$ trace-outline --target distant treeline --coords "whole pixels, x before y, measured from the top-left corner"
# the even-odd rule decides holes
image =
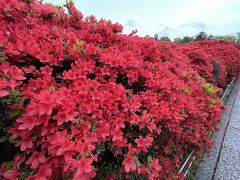
[[[220,35],[214,36],[210,34],[209,36],[206,32],[202,31],[197,34],[198,35],[192,36],[186,36],[182,38],[178,38],[180,37],[174,39],[173,42],[182,43],[186,43],[195,41],[204,40],[228,40],[233,42],[238,43],[240,44],[240,32],[236,33],[236,35],[226,35],[218,36]],[[163,36],[159,37],[158,34],[155,34],[154,37],[156,40],[161,41],[171,41],[169,37],[167,36]]]

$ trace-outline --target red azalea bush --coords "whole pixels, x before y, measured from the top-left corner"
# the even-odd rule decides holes
[[[200,42],[196,45],[201,47],[201,51],[196,50],[195,45],[187,45],[181,49],[180,45],[164,42],[157,42],[152,38],[141,38],[133,34],[127,35],[121,34],[122,26],[103,20],[97,20],[92,16],[85,18],[76,9],[71,1],[66,2],[67,14],[62,7],[39,3],[35,0],[2,0],[0,4],[0,18],[2,23],[0,34],[0,86],[1,106],[7,107],[8,114],[5,119],[11,127],[6,131],[10,134],[9,142],[20,148],[12,161],[9,159],[1,165],[0,176],[4,179],[93,179],[125,179],[137,178],[154,179],[181,178],[182,174],[177,173],[184,158],[193,148],[198,152],[208,149],[212,143],[208,135],[208,131],[215,131],[215,126],[219,123],[223,106],[217,94],[222,90],[206,82],[213,80],[211,62],[212,58],[219,62],[223,59],[224,65],[224,78],[237,76],[239,64],[239,47],[225,42],[215,41]],[[199,56],[200,62],[191,55],[191,47],[195,56]]]
[[[218,40],[205,40],[203,41],[199,41],[191,43],[177,45],[177,49],[179,50],[188,57],[195,70],[208,81],[220,87],[225,87],[227,83],[229,83],[233,78],[238,76],[239,71],[240,67],[240,46],[236,44],[232,43],[228,41]]]

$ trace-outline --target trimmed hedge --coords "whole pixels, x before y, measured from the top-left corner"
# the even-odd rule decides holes
[[[11,151],[11,157],[5,157],[0,170],[0,177],[4,179],[116,179],[175,179],[182,178],[183,174],[178,174],[179,167],[187,154],[194,148],[197,153],[209,149],[213,143],[208,135],[208,131],[214,131],[217,124],[221,121],[220,116],[224,107],[218,96],[223,90],[209,83],[224,87],[232,77],[237,77],[239,70],[239,46],[225,41],[203,41],[184,45],[165,42],[158,42],[151,38],[144,38],[136,36],[134,32],[129,35],[122,34],[122,26],[102,19],[98,20],[92,16],[84,18],[69,0],[65,6],[68,12],[62,7],[39,3],[35,0],[2,0],[0,4],[0,18],[2,23],[0,27],[0,85],[1,109],[5,108],[4,113],[1,117],[1,137],[4,155]]]
[[[233,77],[238,77],[240,66],[239,59],[240,61],[240,46],[231,42],[227,41],[219,40],[206,40],[202,41],[199,41],[191,43],[178,45],[178,49],[190,59],[190,63],[192,64],[194,69],[203,77],[209,82],[210,82],[217,86],[221,87],[225,87],[227,83],[231,81]]]

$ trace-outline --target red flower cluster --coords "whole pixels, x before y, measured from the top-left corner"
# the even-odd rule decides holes
[[[195,70],[208,81],[218,86],[223,87],[232,80],[233,77],[237,77],[239,72],[240,66],[239,60],[240,54],[240,46],[236,44],[227,41],[223,41],[205,40],[206,41],[201,41],[185,44],[178,45],[178,49],[189,58],[192,65]]]
[[[16,141],[16,146],[20,148],[11,167],[3,163],[0,172],[1,179],[14,179],[18,177],[24,179],[88,179],[95,178],[122,179],[134,177],[145,177],[152,179],[179,178],[183,177],[177,173],[184,157],[193,148],[198,152],[209,148],[212,143],[207,132],[215,130],[215,126],[219,123],[223,106],[216,94],[222,90],[206,82],[214,82],[214,60],[220,70],[219,82],[223,87],[228,79],[238,74],[240,63],[239,59],[240,47],[224,41],[205,41],[183,45],[164,42],[157,42],[152,38],[141,38],[133,34],[127,35],[121,34],[122,26],[118,24],[113,24],[109,21],[99,20],[92,16],[84,18],[70,0],[66,5],[68,13],[61,7],[40,3],[35,0],[1,0],[0,5],[0,19],[2,23],[0,27],[0,95],[3,99],[8,97],[9,92],[17,90],[21,92],[22,102],[16,107],[22,114],[18,118],[13,120],[13,126],[9,131],[11,141]],[[9,104],[9,110],[14,110]]]

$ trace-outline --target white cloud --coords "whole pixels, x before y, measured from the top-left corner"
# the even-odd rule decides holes
[[[128,21],[124,24],[127,26],[131,27],[135,27],[135,25],[136,21],[131,19],[127,20]]]
[[[154,36],[154,34],[164,32],[164,34],[170,36],[171,38],[179,36],[194,35],[203,30],[210,34],[218,35],[219,34],[229,34],[240,31],[240,23],[239,19],[240,15],[240,5],[239,0],[180,0],[147,0],[149,1],[143,0],[76,0],[76,6],[85,16],[94,15],[98,18],[110,19],[114,22],[120,22],[124,27],[124,32],[128,33],[137,27],[138,31],[138,34],[143,36],[148,35]],[[56,4],[63,4],[66,0],[46,0]]]

